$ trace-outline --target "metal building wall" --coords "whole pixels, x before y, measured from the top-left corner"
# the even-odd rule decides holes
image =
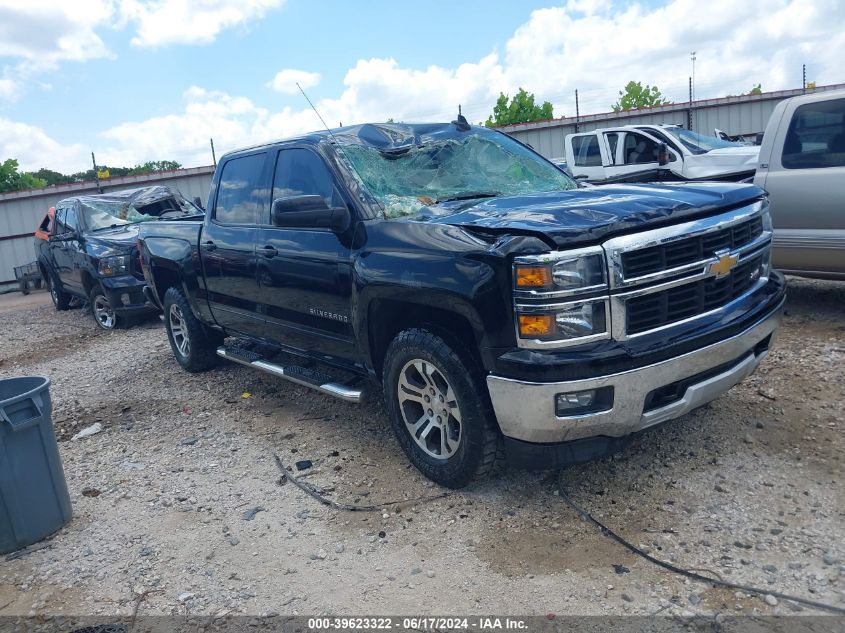
[[[780,101],[805,93],[800,89],[697,101],[692,103],[692,130],[712,136],[716,127],[731,135],[752,135],[764,131],[771,113]],[[625,112],[614,112],[580,116],[577,122],[577,132],[587,132],[601,128],[628,125],[661,124],[676,124],[687,128],[690,111],[690,102],[675,104]],[[547,158],[561,158],[565,156],[564,141],[566,135],[576,132],[576,117],[565,117],[560,119],[507,126],[499,129],[532,146]],[[845,88],[845,83],[819,87],[806,92],[823,91]]]
[[[62,199],[81,195],[97,193],[96,184],[88,182],[47,187],[43,189],[0,194],[0,292],[15,283],[13,268],[34,261],[33,233],[49,207],[53,206]],[[101,184],[105,192],[158,184],[177,188],[189,199],[199,197],[205,204],[214,170],[214,166],[207,166],[141,175],[111,178]]]

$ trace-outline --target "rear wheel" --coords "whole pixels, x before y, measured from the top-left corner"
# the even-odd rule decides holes
[[[97,325],[104,330],[113,330],[121,325],[121,321],[115,312],[110,301],[101,286],[97,285],[91,292],[90,299],[91,311]]]
[[[45,278],[49,287],[51,298],[55,308],[59,311],[63,311],[68,310],[71,298],[69,294],[65,292],[61,289],[61,284],[53,273],[48,273]]]
[[[387,350],[383,380],[386,404],[398,441],[414,465],[427,477],[446,487],[459,488],[492,473],[500,460],[502,449],[502,440],[497,424],[484,396],[484,386],[473,364],[465,360],[441,338],[427,331],[412,329],[400,333]]]
[[[216,365],[219,359],[216,353],[216,348],[221,344],[223,339],[222,335],[211,331],[202,324],[194,315],[183,292],[177,288],[171,286],[165,294],[163,304],[165,324],[170,344],[177,362],[186,370],[193,373],[207,370]]]

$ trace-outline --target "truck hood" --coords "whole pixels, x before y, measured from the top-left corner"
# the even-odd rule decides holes
[[[560,248],[603,240],[613,235],[689,219],[751,202],[764,196],[763,190],[753,185],[729,183],[663,184],[649,185],[610,185],[572,190],[487,199],[468,207],[466,201],[457,205],[439,205],[442,213],[418,219],[457,226],[470,230],[497,234],[518,233],[540,233]]]
[[[140,224],[123,225],[117,228],[85,233],[85,239],[87,248],[92,255],[101,256],[129,254],[135,246],[137,241],[140,229]]]
[[[684,158],[684,175],[689,179],[706,178],[717,176],[723,176],[728,174],[750,172],[756,169],[759,157],[760,146],[738,146],[711,150],[703,154],[689,155]]]

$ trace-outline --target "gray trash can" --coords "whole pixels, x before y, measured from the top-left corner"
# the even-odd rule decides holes
[[[49,393],[49,379],[44,377],[19,377],[0,380],[0,554],[5,554],[36,542],[58,530],[70,520],[72,513],[71,504],[52,424],[52,408]]]

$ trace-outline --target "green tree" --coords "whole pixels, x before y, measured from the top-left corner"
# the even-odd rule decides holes
[[[27,189],[41,188],[45,186],[46,182],[29,173],[22,172],[18,171],[19,164],[17,160],[10,158],[0,163],[0,192],[6,192]]]
[[[761,95],[762,93],[761,84],[759,83],[752,87],[752,89],[746,94],[751,95]]]
[[[664,98],[657,86],[652,87],[647,84],[644,88],[640,82],[629,81],[624,91],[619,91],[620,97],[616,104],[611,105],[614,112],[625,111],[635,109],[669,104],[671,102]]]
[[[554,117],[552,104],[546,100],[542,105],[536,105],[533,93],[528,93],[521,87],[509,102],[507,94],[500,93],[492,114],[484,124],[488,127],[498,127],[510,124],[552,119]]]

